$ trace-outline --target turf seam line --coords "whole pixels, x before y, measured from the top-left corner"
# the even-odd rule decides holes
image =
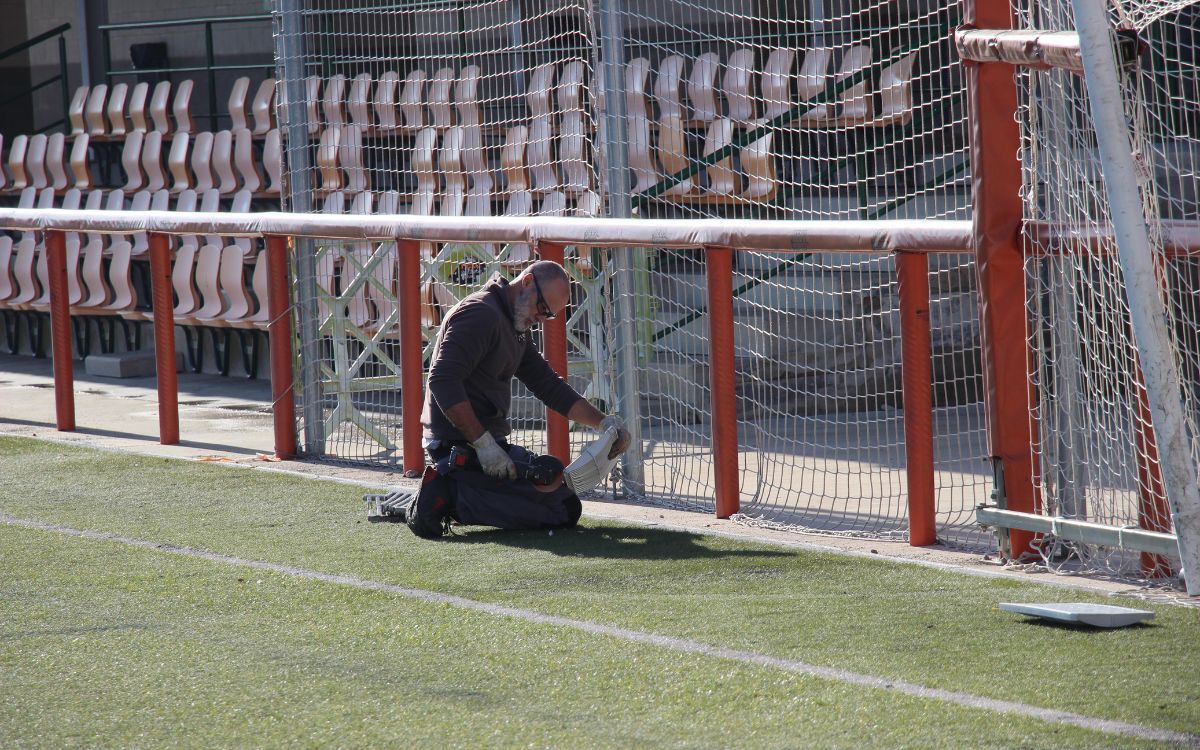
[[[700,643],[695,641],[474,600],[458,596],[363,579],[348,575],[327,573],[279,563],[248,559],[176,544],[154,542],[107,532],[79,529],[0,514],[0,524],[62,534],[78,538],[116,543],[149,550],[363,589],[393,594],[412,599],[541,624],[556,626],[682,652],[746,663],[858,686],[891,691],[908,696],[940,701],[970,708],[1017,715],[1109,734],[1200,747],[1200,735],[1156,728],[986,697],[867,675],[837,668],[812,665],[800,661]]]

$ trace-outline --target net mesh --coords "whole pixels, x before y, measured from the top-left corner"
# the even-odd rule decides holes
[[[661,2],[625,1],[363,3],[299,0],[276,8],[276,44],[281,84],[303,95],[303,143],[289,143],[287,161],[290,209],[452,215],[529,215],[813,219],[965,219],[971,214],[964,85],[949,33],[960,21],[960,3]],[[748,521],[834,533],[905,536],[906,506],[896,271],[892,259],[781,248],[778,253],[736,253],[735,303],[742,507]],[[711,510],[714,491],[708,401],[706,285],[699,252],[643,248],[622,252],[568,247],[566,266],[574,281],[568,331],[571,380],[579,391],[611,411],[632,389],[644,437],[643,481],[622,480],[611,488],[634,500]],[[321,243],[314,248],[321,383],[320,403],[327,454],[346,460],[396,463],[401,442],[392,244]],[[972,259],[948,255],[930,261],[939,536],[946,541],[987,546],[972,529],[971,511],[988,493]],[[422,269],[425,332],[431,344],[441,314],[493,273],[514,276],[533,255],[531,247],[472,243],[424,244]],[[514,393],[515,441],[544,450],[545,410],[518,384]],[[607,184],[610,164],[628,165],[628,193]],[[619,104],[625,116],[609,128],[604,113]],[[593,435],[572,433],[575,452]],[[630,272],[614,283],[618,259]]]
[[[1026,266],[1032,380],[1036,391],[1034,414],[1036,485],[1046,514],[1115,526],[1170,531],[1171,525],[1138,354],[1133,335],[1083,78],[1065,71],[1020,71],[1025,217],[1039,230]],[[1197,350],[1197,259],[1172,252],[1165,241],[1168,230],[1196,223],[1197,87],[1196,5],[1187,3],[1118,3],[1112,10],[1115,19],[1134,26],[1147,49],[1125,73],[1123,95],[1140,172],[1138,177],[1174,345],[1191,434],[1196,436]],[[1043,560],[1056,567],[1085,569],[1125,577],[1161,578],[1171,574],[1171,560],[1048,538],[1041,544]],[[1020,22],[1027,28],[1059,30],[1075,28],[1069,1],[1018,4]]]

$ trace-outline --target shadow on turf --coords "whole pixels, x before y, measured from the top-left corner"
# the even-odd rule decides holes
[[[553,531],[511,531],[482,527],[456,527],[454,534],[443,539],[448,542],[463,544],[501,544],[515,548],[547,551],[566,557],[590,557],[620,559],[669,559],[749,557],[794,557],[796,553],[786,550],[760,549],[749,550],[731,549],[715,549],[709,546],[712,537],[687,532],[649,528],[635,525],[623,526],[606,525],[597,527],[583,526]]]

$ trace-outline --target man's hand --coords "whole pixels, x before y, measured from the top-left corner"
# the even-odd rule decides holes
[[[472,443],[484,473],[494,478],[501,479],[516,479],[516,466],[507,453],[496,442],[491,434],[485,430],[481,436]]]
[[[631,435],[625,428],[623,421],[618,415],[608,415],[602,421],[599,428],[602,433],[612,429],[617,432],[617,438],[607,457],[611,459],[625,452],[629,447],[631,440]]]

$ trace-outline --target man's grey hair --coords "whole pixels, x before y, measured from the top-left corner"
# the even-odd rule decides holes
[[[563,267],[553,261],[545,260],[540,260],[533,263],[521,272],[518,278],[523,277],[528,274],[533,274],[537,279],[539,283],[545,283],[553,281],[568,282],[570,278]]]

